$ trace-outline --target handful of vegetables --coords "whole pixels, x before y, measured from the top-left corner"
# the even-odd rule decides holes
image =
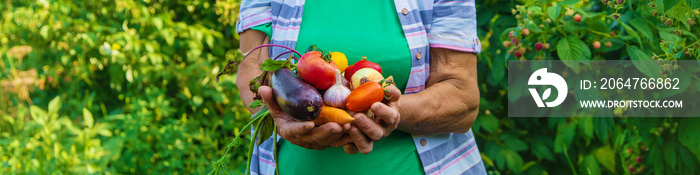
[[[283,111],[296,120],[303,121],[312,121],[318,126],[330,122],[335,122],[341,125],[351,123],[355,119],[350,115],[359,112],[368,112],[371,118],[372,114],[368,110],[372,104],[391,98],[385,96],[387,86],[393,84],[393,77],[384,78],[381,74],[381,68],[378,64],[368,61],[366,57],[354,64],[349,66],[346,56],[339,52],[324,52],[314,45],[310,46],[303,55],[292,49],[281,45],[270,44],[257,47],[247,53],[250,53],[259,48],[272,46],[285,48],[291,51],[283,53],[294,53],[301,56],[295,64],[291,63],[292,58],[297,59],[291,55],[289,59],[283,61],[274,59],[266,60],[260,69],[265,73],[250,81],[250,89],[256,94],[260,86],[267,85],[272,88],[272,95]],[[259,144],[271,136],[276,129],[276,125],[266,106],[253,116],[253,120],[245,126],[243,130],[252,125],[256,127],[253,139],[261,138]],[[215,162],[214,172],[226,166],[223,159],[231,147],[242,144],[237,135],[233,142],[227,146],[227,150],[223,157]],[[223,74],[230,73],[239,62],[229,61],[227,65],[217,78]],[[262,106],[261,97],[256,95],[255,100],[249,107],[254,108]],[[249,146],[249,159],[252,155],[253,141]]]

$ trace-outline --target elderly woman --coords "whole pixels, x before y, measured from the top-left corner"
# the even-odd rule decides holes
[[[282,174],[484,174],[485,170],[470,128],[477,115],[480,95],[477,84],[476,55],[481,49],[476,33],[476,12],[473,0],[459,1],[440,1],[399,0],[389,1],[363,0],[350,1],[258,0],[242,0],[237,29],[240,34],[241,48],[244,52],[263,44],[279,44],[302,50],[313,44],[325,50],[340,51],[346,54],[351,64],[365,56],[382,67],[384,76],[394,75],[396,87],[391,86],[393,97],[388,104],[374,103],[370,109],[376,116],[375,121],[360,113],[355,114],[353,124],[340,125],[334,122],[315,127],[313,122],[295,121],[282,111],[273,99],[269,87],[260,87],[259,92],[275,119],[280,137],[276,155],[271,140],[255,148],[250,169],[255,174],[274,174],[277,167]],[[250,80],[263,72],[258,68],[265,60],[287,51],[278,47],[255,52],[240,64],[236,82],[245,105],[252,102],[253,94],[247,85]]]

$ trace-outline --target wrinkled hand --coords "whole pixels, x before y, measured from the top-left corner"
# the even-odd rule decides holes
[[[258,90],[263,99],[263,101],[268,108],[277,126],[277,133],[283,138],[293,144],[309,149],[313,149],[322,150],[328,148],[333,143],[337,142],[350,128],[350,123],[343,126],[336,123],[332,122],[315,127],[313,121],[298,121],[292,118],[282,110],[272,96],[272,89],[268,86],[261,86]]]
[[[387,104],[379,102],[374,103],[369,110],[375,115],[374,120],[373,120],[363,113],[357,113],[353,115],[355,119],[352,126],[349,130],[349,135],[344,136],[338,141],[341,142],[351,140],[353,143],[348,143],[343,146],[345,151],[350,154],[356,154],[358,151],[364,154],[371,152],[373,147],[373,143],[388,136],[395,129],[396,129],[400,120],[400,114],[398,110],[398,101],[402,93],[393,85],[386,88],[391,91],[385,95],[390,98]]]

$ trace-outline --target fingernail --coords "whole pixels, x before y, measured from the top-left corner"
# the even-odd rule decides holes
[[[330,130],[334,133],[340,133],[340,131],[336,129],[332,129]]]
[[[371,108],[372,111],[376,111],[380,109],[380,105],[375,103],[375,104],[372,105]]]
[[[360,122],[364,119],[363,118],[356,115],[352,117],[356,118],[355,119],[355,122]]]
[[[311,125],[307,125],[303,127],[306,129],[311,129],[315,126]]]

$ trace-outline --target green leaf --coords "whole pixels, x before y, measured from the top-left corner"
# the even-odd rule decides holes
[[[88,109],[84,108],[83,109],[83,113],[84,123],[88,128],[92,128],[94,123],[93,115],[91,113]]]
[[[633,64],[637,69],[648,77],[654,78],[658,78],[659,76],[659,71],[661,70],[660,65],[652,61],[650,61],[652,57],[640,49],[636,46],[628,46],[626,49],[628,53],[631,58]]]
[[[634,29],[628,25],[623,22],[620,22],[620,23],[628,34],[630,36],[636,39],[638,43],[640,43],[641,44],[642,42],[640,37]],[[643,45],[639,45],[642,46],[643,49]]]
[[[283,67],[292,68],[289,66],[293,66],[289,61],[289,59],[285,60],[277,60],[267,59],[269,60],[265,60],[265,62],[261,65],[260,69],[264,71],[271,71],[273,72]]]
[[[686,0],[686,2],[687,6],[691,9],[700,9],[700,1],[694,0]]]
[[[40,31],[40,35],[41,35],[43,39],[48,39],[50,30],[50,28],[48,25],[46,26],[41,27]]]
[[[616,163],[615,159],[616,155],[616,154],[610,147],[606,146],[598,148],[594,152],[595,156],[600,164],[601,164],[607,169],[614,173],[615,173]]]
[[[33,120],[34,120],[41,125],[45,125],[48,119],[48,116],[46,112],[42,109],[37,106],[32,105],[30,108],[30,113]]]
[[[503,156],[504,156],[507,167],[512,171],[516,173],[519,173],[522,169],[523,164],[523,160],[521,156],[514,151],[509,149],[503,149],[502,151]]]
[[[666,140],[661,148],[663,151],[664,159],[669,168],[674,169],[676,169],[677,158],[677,150],[675,142],[672,141],[674,140]]]
[[[558,125],[554,143],[554,152],[557,153],[561,153],[564,151],[562,146],[568,147],[572,143],[574,135],[575,135],[576,127],[577,123],[574,121],[569,121],[567,124],[567,121],[560,121]]]
[[[678,151],[678,155],[680,158],[679,160],[682,167],[678,167],[689,174],[698,174],[694,172],[696,171],[698,167],[697,166],[699,161],[693,153],[689,151],[689,149],[682,146],[678,146],[679,150]]]
[[[261,106],[264,105],[261,100],[257,100],[257,99],[255,100],[247,107],[252,108],[256,108]]]
[[[553,161],[554,159],[554,157],[551,148],[547,147],[544,143],[538,141],[534,141],[533,143],[532,141],[532,152],[537,158],[550,160]]]
[[[492,159],[483,153],[480,153],[481,156],[484,163],[487,165],[492,167],[495,166]]]
[[[601,171],[600,166],[596,158],[592,155],[587,155],[584,159],[583,165],[582,168],[582,174],[595,175],[600,175],[601,173]]]
[[[162,30],[163,25],[163,21],[162,19],[158,17],[154,17],[153,19],[153,23],[156,28],[156,29],[161,30]]]
[[[498,130],[498,120],[495,116],[491,115],[482,115],[477,118],[481,123],[482,128],[487,131],[492,133],[496,131],[497,128]]]
[[[668,172],[665,172],[665,162],[661,160],[664,160],[662,151],[659,149],[651,149],[649,159],[651,160],[655,160],[657,161],[652,161],[653,170],[654,174],[660,175],[658,174],[664,174]]]
[[[630,21],[630,25],[633,27],[643,35],[643,37],[647,39],[647,40],[651,40],[654,38],[652,30],[650,29],[646,22],[648,20],[644,20],[643,18],[636,18]]]
[[[518,139],[514,138],[512,139],[508,139],[504,141],[505,146],[510,149],[517,151],[524,151],[528,149],[528,144]]]
[[[561,5],[568,6],[574,5],[580,2],[580,0],[566,0],[564,1],[559,2],[558,1],[557,6],[563,6]]]
[[[537,24],[536,25],[533,21],[529,21],[527,25],[527,28],[532,32],[538,33],[543,31],[542,30]]]
[[[530,161],[526,163],[522,166],[521,171],[525,171],[529,169],[531,167],[537,164],[537,162],[535,161]]]
[[[608,136],[608,131],[614,126],[614,122],[612,118],[610,117],[599,117],[601,118],[596,118],[593,120],[595,128],[595,133],[599,140],[604,143]]]
[[[263,122],[261,128],[259,128],[260,130],[260,142],[258,142],[258,145],[262,144],[264,140],[266,140],[271,137],[275,130],[275,126],[274,119],[271,115],[267,115],[259,121],[262,122]]]
[[[689,13],[692,13],[692,10],[687,7],[686,3],[681,3],[674,5],[672,8],[666,11],[666,15],[670,18],[673,18],[679,21],[681,21],[685,22],[688,18]],[[696,1],[698,0],[693,0]]]
[[[549,7],[547,10],[547,12],[549,16],[551,19],[552,20],[557,20],[557,19],[559,16],[561,11],[561,7],[557,6],[552,6],[554,7]]]
[[[578,72],[578,67],[579,62],[577,60],[591,60],[591,52],[589,47],[575,35],[569,35],[564,39],[560,40],[557,44],[557,54],[564,64]]]
[[[505,59],[502,54],[498,54],[500,55],[496,55],[493,59],[493,63],[491,67],[490,66],[491,70],[489,74],[489,83],[491,83],[495,84],[500,82],[504,79],[506,71],[505,70],[507,67]]]
[[[663,2],[664,10],[668,13],[670,9],[679,4],[681,0],[663,0]]]
[[[581,127],[583,131],[583,135],[587,142],[589,142],[594,136],[594,131],[593,118],[591,117],[587,117],[582,119],[582,121],[583,121],[580,126]]]
[[[124,144],[124,138],[122,137],[111,137],[104,145],[105,157],[108,158],[113,161],[117,161],[118,159],[121,155]]]
[[[50,114],[58,114],[58,111],[61,109],[62,105],[60,96],[58,96],[49,102],[48,110]]]
[[[697,157],[698,161],[700,161],[700,129],[696,128],[700,125],[700,118],[684,118],[679,122],[678,133],[678,139],[681,144],[687,148]]]
[[[660,38],[665,41],[674,42],[678,42],[682,39],[680,37],[672,33],[672,30],[666,31],[660,30],[659,33]],[[664,48],[666,47],[662,47],[662,49]]]

